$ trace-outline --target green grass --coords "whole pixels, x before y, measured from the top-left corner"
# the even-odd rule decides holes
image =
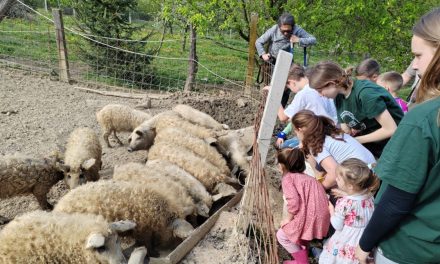
[[[246,75],[248,43],[237,37],[231,38],[226,34],[211,32],[209,38],[198,36],[197,45],[197,53],[199,64],[196,82],[200,84],[221,84],[230,85],[223,77],[237,83],[242,83]],[[54,24],[41,17],[36,16],[34,20],[30,21],[19,19],[4,19],[0,25],[0,31],[37,31],[43,33],[14,33],[2,32],[2,38],[0,38],[0,55],[7,56],[48,63],[49,67],[56,67],[58,59]],[[153,59],[151,64],[158,81],[158,85],[166,89],[182,88],[188,73],[188,60],[190,41],[188,36],[186,43],[186,48],[182,51],[183,39],[180,29],[174,29],[175,35],[167,34],[158,56]],[[319,47],[308,48],[308,64],[312,65],[323,60],[332,60],[339,63],[344,67],[358,64],[363,58],[358,54],[344,54],[337,56],[324,51],[319,51]],[[80,61],[80,53],[79,46],[86,45],[83,38],[66,30],[66,37],[69,59],[71,63]],[[99,80],[105,83],[120,84],[124,86],[130,86],[127,82],[116,80],[105,81],[105,77],[92,75],[92,79]],[[303,64],[303,48],[296,46],[294,54],[294,61]],[[143,53],[159,48],[158,42],[145,43]],[[65,27],[74,28],[75,22],[73,16],[64,16]],[[153,29],[154,25],[150,22],[145,24],[148,28],[139,34],[139,39]],[[156,33],[148,40],[153,41],[159,41],[162,34]],[[401,89],[399,93],[404,99],[409,92],[409,88]],[[51,13],[47,13],[43,10],[38,10],[48,17],[52,18]],[[89,71],[89,76],[83,75],[84,80],[88,80],[91,76]],[[168,40],[176,40],[169,43]],[[166,58],[177,58],[176,60]]]

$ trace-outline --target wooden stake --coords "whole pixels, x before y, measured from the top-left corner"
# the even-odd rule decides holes
[[[257,32],[258,14],[254,13],[253,12],[251,16],[250,31],[249,43],[248,58],[248,62],[246,78],[245,92],[246,96],[251,94],[251,87],[253,86],[254,82],[253,77],[254,73],[255,59],[255,50],[256,52],[255,44],[257,37]]]
[[[59,66],[59,70],[60,80],[68,83],[70,80],[69,66],[67,52],[67,47],[65,37],[62,13],[60,9],[53,9],[53,14],[54,22],[56,30],[56,39],[58,50]]]

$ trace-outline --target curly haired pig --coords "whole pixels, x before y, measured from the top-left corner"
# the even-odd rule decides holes
[[[47,201],[47,194],[53,185],[64,178],[64,174],[68,168],[62,163],[57,155],[42,159],[33,158],[20,154],[16,154],[14,155],[10,155],[0,156],[0,198],[5,198],[23,194],[32,193],[36,198],[40,206],[44,210],[53,208]]]
[[[131,132],[142,123],[152,117],[150,114],[134,109],[128,106],[117,104],[108,104],[96,113],[96,117],[99,124],[101,128],[103,134],[103,138],[109,148],[111,147],[109,140],[109,135],[113,132],[114,137],[120,145],[124,145],[118,137],[117,138],[116,132]]]
[[[64,157],[64,161],[67,166],[69,166],[69,170],[65,175],[65,180],[70,189],[72,189],[88,181],[95,181],[99,179],[99,171],[101,168],[102,163],[101,159],[102,151],[98,138],[93,130],[89,128],[76,128],[70,135],[67,142]]]
[[[147,150],[153,145],[156,134],[160,131],[169,127],[178,127],[188,133],[194,136],[205,140],[208,142],[214,141],[214,136],[221,133],[194,123],[182,117],[177,113],[173,111],[166,111],[155,116],[151,119],[146,121],[136,128],[132,133],[129,138],[129,144],[128,151],[130,152],[138,150]],[[226,134],[226,132],[222,133]]]
[[[248,127],[235,130],[228,130],[225,135],[222,131],[222,133],[217,138],[216,136],[217,140],[214,144],[222,155],[228,157],[231,163],[231,167],[238,166],[244,171],[247,176],[250,172],[250,168],[248,156],[248,153],[252,148],[255,136],[254,129],[253,125]]]
[[[237,183],[237,180],[223,173],[215,166],[203,157],[197,155],[191,150],[184,147],[166,142],[158,142],[151,147],[148,154],[148,160],[152,160],[159,159],[166,160],[180,167],[198,179],[205,187],[208,191],[212,192],[217,184],[222,182],[227,183]]]
[[[177,182],[185,186],[196,203],[202,204],[202,207],[207,207],[208,214],[213,202],[211,195],[207,191],[204,185],[193,176],[178,166],[172,163],[165,160],[155,159],[157,160],[148,160],[145,165],[147,170],[156,171],[161,171],[165,176],[173,179]]]
[[[230,129],[229,128],[226,124],[221,124],[218,122],[213,118],[207,114],[193,108],[187,105],[179,104],[174,107],[173,110],[174,111],[180,114],[179,115],[195,124],[197,124],[204,127],[209,128],[216,130]]]
[[[132,182],[124,181],[103,180],[96,182],[91,182],[73,189],[60,199],[54,210],[55,212],[76,213],[85,213],[101,215],[108,221],[115,221],[123,219],[135,222],[136,226],[132,234],[136,241],[146,246],[150,255],[156,255],[153,249],[153,242],[158,243],[167,243],[172,239],[173,235],[180,238],[186,238],[193,231],[193,227],[186,221],[178,217],[179,208],[174,204],[169,203],[169,200],[164,198],[164,194],[151,189],[147,186]]]
[[[196,204],[196,202],[191,195],[190,190],[184,185],[170,177],[160,168],[156,167],[147,167],[143,164],[131,162],[120,166],[115,166],[113,177],[114,180],[131,181],[147,185],[150,189],[162,192],[165,198],[169,199],[169,202],[177,205],[181,211],[178,216],[183,218],[189,215],[193,215],[198,214],[207,217],[209,216],[209,209],[203,204]]]
[[[25,263],[29,264],[52,263],[85,263],[116,264],[127,263],[123,255],[117,234],[120,231],[126,231],[133,228],[135,224],[131,222],[111,223],[110,225],[102,216],[81,214],[68,214],[56,212],[35,211],[18,217],[8,224],[0,232],[0,263],[5,264],[10,264]]]
[[[194,136],[188,133],[179,127],[168,127],[158,132],[155,138],[155,142],[167,142],[171,143],[188,148],[198,155],[205,158],[214,165],[219,168],[221,173],[228,175],[231,173],[226,161],[224,157],[219,153],[217,149],[209,144],[204,140]]]

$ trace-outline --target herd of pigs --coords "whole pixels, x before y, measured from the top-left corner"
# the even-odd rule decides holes
[[[108,263],[112,264],[127,263],[117,236],[128,236],[135,240],[135,249],[128,260],[130,264],[143,263],[145,255],[156,257],[159,249],[170,247],[176,240],[188,238],[197,224],[194,216],[209,217],[213,203],[223,197],[235,194],[240,186],[241,176],[249,173],[249,152],[254,142],[254,132],[252,126],[230,131],[227,125],[219,123],[210,116],[186,105],[177,105],[172,109],[153,116],[123,105],[109,104],[95,114],[108,148],[112,147],[108,138],[112,135],[119,144],[123,145],[116,132],[131,132],[128,143],[128,151],[149,150],[146,163],[130,163],[114,167],[112,180],[100,179],[102,147],[96,133],[90,128],[77,128],[70,134],[63,152],[58,151],[45,158],[30,157],[18,154],[0,156],[0,199],[30,193],[35,196],[42,210],[34,211],[12,219],[1,217],[3,222],[9,222],[0,232],[0,263]],[[47,202],[47,195],[52,186],[63,179],[71,190],[53,206]]]

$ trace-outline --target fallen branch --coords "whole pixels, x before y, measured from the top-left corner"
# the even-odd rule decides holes
[[[165,95],[157,94],[150,94],[130,93],[117,92],[105,91],[76,86],[72,88],[74,88],[80,90],[98,94],[108,96],[136,99],[143,99],[147,98],[154,99],[165,99],[170,97],[169,93]]]

